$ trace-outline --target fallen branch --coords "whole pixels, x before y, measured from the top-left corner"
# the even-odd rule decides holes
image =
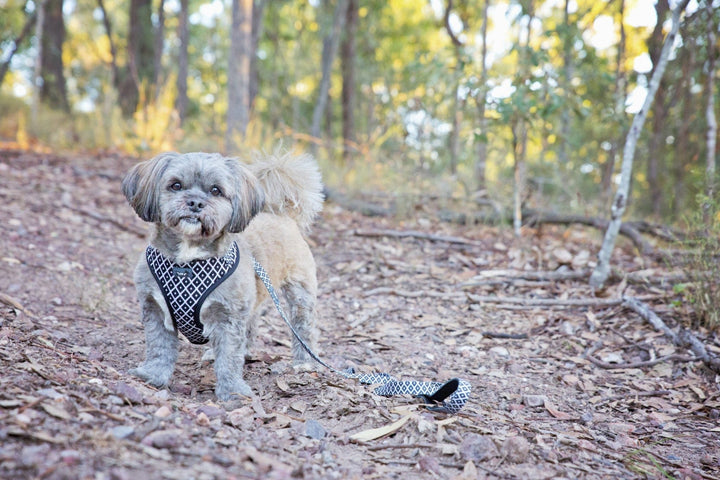
[[[646,397],[661,396],[669,395],[673,392],[669,390],[653,390],[655,391],[641,392],[629,392],[625,394],[616,395],[600,400],[596,405],[600,405],[618,400],[622,400],[626,398]]]
[[[75,212],[86,216],[102,223],[108,223],[122,230],[135,235],[143,239],[147,237],[147,232],[130,227],[112,218],[93,211],[88,210],[72,206],[64,202],[63,207]]]
[[[596,366],[605,369],[617,370],[626,369],[643,368],[653,366],[665,362],[675,361],[680,362],[687,362],[700,361],[701,359],[695,356],[688,356],[677,354],[670,354],[653,360],[625,363],[611,363],[600,360],[591,355],[586,355],[587,359]]]
[[[604,307],[621,305],[624,299],[607,299],[595,298],[573,299],[558,299],[536,298],[514,297],[481,296],[468,293],[467,296],[473,303],[489,303],[534,306],[552,306],[575,307]]]
[[[647,304],[634,297],[623,297],[623,305],[632,310],[653,326],[656,330],[660,331],[678,347],[691,349],[697,360],[703,361],[707,367],[716,372],[720,373],[720,359],[714,355],[707,351],[703,343],[699,340],[689,331],[682,328],[676,333],[665,324],[662,319],[653,312]]]
[[[428,240],[434,242],[457,244],[475,246],[484,246],[481,242],[475,241],[453,236],[436,235],[412,230],[405,231],[387,230],[366,230],[358,229],[353,231],[353,235],[364,237],[381,237],[404,238],[414,238]]]
[[[367,291],[362,295],[365,297],[376,295],[392,295],[410,298],[428,297],[445,298],[464,298],[465,294],[460,292],[456,293],[450,293],[427,291],[416,291],[412,292],[391,287],[381,287]]]
[[[485,331],[481,332],[481,334],[484,337],[488,338],[509,339],[528,339],[528,333],[511,334],[507,333],[500,333]]]

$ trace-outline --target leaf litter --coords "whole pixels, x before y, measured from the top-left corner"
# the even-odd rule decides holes
[[[143,224],[126,205],[119,186],[123,173],[137,160],[113,154],[70,157],[0,150],[0,363],[0,478],[98,478],[131,479],[137,475],[173,478],[614,478],[655,477],[720,478],[720,396],[717,376],[695,361],[665,361],[641,368],[604,369],[587,357],[621,367],[673,355],[688,356],[621,303],[577,303],[592,297],[580,274],[591,268],[597,239],[581,228],[544,228],[542,237],[529,230],[520,242],[505,228],[443,224],[429,205],[418,207],[416,220],[367,218],[329,202],[310,239],[318,265],[320,355],[333,366],[384,371],[402,379],[438,380],[460,377],[473,383],[473,398],[458,416],[433,415],[408,397],[378,398],[370,389],[326,371],[297,372],[291,367],[288,332],[272,308],[266,308],[245,374],[256,395],[228,410],[215,401],[212,363],[202,360],[203,349],[183,343],[174,377],[167,389],[155,389],[126,374],[144,355],[144,341],[131,277],[134,262],[144,247]],[[673,273],[635,254],[628,243],[617,250],[614,263],[629,276],[608,287],[609,300],[625,292],[645,298],[665,321],[675,326],[687,321],[691,312],[672,297],[671,287],[651,281]],[[699,331],[709,351],[720,353],[720,342],[709,332]],[[534,304],[530,300],[563,299],[564,306]],[[485,298],[526,298],[528,302],[486,302]]]

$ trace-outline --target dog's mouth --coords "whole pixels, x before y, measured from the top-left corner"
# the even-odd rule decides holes
[[[184,216],[179,219],[180,222],[185,222],[191,224],[200,224],[201,222],[200,218],[196,216]]]

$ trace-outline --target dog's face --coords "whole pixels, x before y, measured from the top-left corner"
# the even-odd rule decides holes
[[[218,154],[198,153],[179,154],[175,153],[165,153],[137,165],[127,174],[122,183],[123,192],[131,205],[143,220],[161,225],[192,241],[212,240],[226,232],[236,233],[244,230],[250,220],[263,209],[264,195],[255,176],[236,159],[224,157]]]

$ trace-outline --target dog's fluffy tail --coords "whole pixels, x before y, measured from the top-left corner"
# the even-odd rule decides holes
[[[296,154],[278,149],[270,154],[264,153],[256,155],[254,161],[248,166],[259,180],[265,193],[265,210],[276,214],[287,215],[295,220],[303,232],[307,232],[317,215],[322,209],[324,196],[320,170],[314,158],[309,154]]]

